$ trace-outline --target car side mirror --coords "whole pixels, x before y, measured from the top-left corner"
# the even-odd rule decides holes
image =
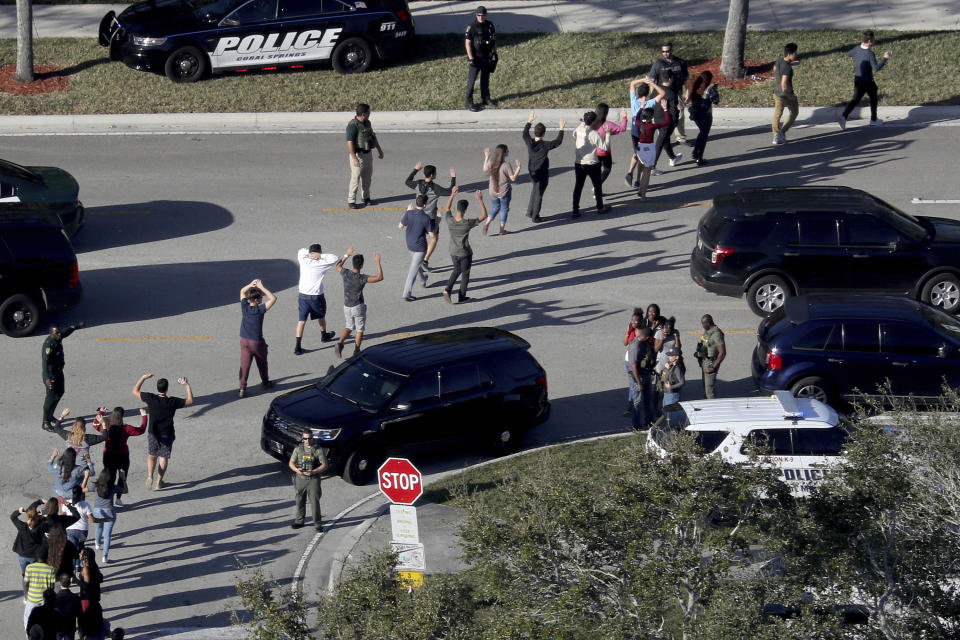
[[[411,407],[411,403],[399,403],[390,407],[392,411],[401,412],[409,411]]]

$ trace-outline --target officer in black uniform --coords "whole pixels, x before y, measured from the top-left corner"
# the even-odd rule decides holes
[[[465,37],[465,47],[469,65],[468,80],[465,101],[466,109],[476,112],[481,110],[480,106],[474,104],[473,99],[474,84],[479,73],[480,81],[481,97],[484,105],[491,106],[496,106],[490,97],[489,86],[489,75],[497,57],[494,25],[486,19],[487,9],[483,6],[478,6],[476,13],[476,19],[466,28]]]
[[[42,428],[47,431],[55,431],[58,425],[54,420],[53,413],[64,392],[64,354],[62,344],[62,339],[68,337],[76,330],[85,326],[83,321],[62,331],[56,326],[51,326],[49,333],[42,346],[42,378],[45,386],[46,392],[43,408],[43,417]]]

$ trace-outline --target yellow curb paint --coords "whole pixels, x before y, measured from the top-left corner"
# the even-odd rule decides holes
[[[152,212],[149,210],[87,210],[86,213],[90,215],[109,215],[132,214],[149,214]]]
[[[93,338],[94,342],[123,342],[146,341],[194,341],[213,340],[212,336],[160,336],[156,337],[126,337],[104,338]]]

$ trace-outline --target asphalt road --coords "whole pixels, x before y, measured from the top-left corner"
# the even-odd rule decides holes
[[[130,389],[141,373],[191,378],[198,404],[177,414],[178,435],[165,491],[144,490],[145,440],[132,439],[131,495],[119,515],[102,599],[109,619],[136,632],[129,637],[159,637],[167,629],[229,625],[238,565],[258,565],[287,585],[311,533],[291,530],[292,488],[280,465],[259,450],[260,419],[273,395],[311,382],[336,360],[314,324],[306,329],[303,357],[292,354],[296,317],[297,249],[316,241],[338,255],[353,245],[371,261],[374,251],[382,253],[386,280],[367,288],[370,345],[393,336],[470,325],[498,326],[523,336],[548,372],[553,418],[527,436],[528,445],[626,429],[622,335],[632,307],[658,302],[666,315],[675,315],[689,355],[701,314],[709,312],[727,333],[728,358],[721,370],[719,392],[726,396],[752,393],[748,367],[757,321],[743,301],[709,295],[691,283],[687,265],[697,222],[713,194],[740,187],[833,183],[863,188],[914,214],[958,217],[956,205],[911,205],[910,197],[957,199],[960,189],[953,180],[957,127],[887,127],[847,129],[830,126],[795,130],[787,147],[771,147],[768,128],[717,130],[706,151],[711,164],[700,169],[687,162],[655,180],[648,204],[641,207],[623,184],[629,138],[615,138],[609,215],[596,216],[590,207],[579,221],[570,221],[572,142],[552,154],[554,172],[545,202],[546,223],[534,226],[523,217],[530,186],[524,171],[516,187],[507,237],[472,237],[475,256],[469,304],[445,305],[438,286],[414,290],[421,299],[411,304],[399,299],[408,259],[397,222],[410,197],[402,182],[417,159],[436,164],[442,177],[455,165],[461,187],[470,190],[487,185],[480,169],[483,147],[505,142],[525,165],[526,153],[518,133],[392,134],[381,136],[387,158],[375,165],[373,191],[378,206],[357,212],[345,208],[347,165],[340,135],[168,135],[108,137],[7,137],[0,155],[23,164],[63,166],[79,179],[89,223],[75,240],[85,298],[80,307],[57,318],[63,323],[84,319],[90,327],[66,339],[67,392],[60,406],[86,416],[99,404],[137,410]],[[15,340],[0,335],[0,422],[8,437],[0,470],[0,506],[8,512],[52,491],[52,477],[42,467],[60,438],[40,431],[42,392],[39,365],[42,335]],[[264,324],[276,390],[237,400],[238,290],[256,276],[280,295]],[[3,621],[20,621],[22,610],[15,557],[8,551],[0,600]],[[330,516],[371,492],[333,479],[324,482],[323,508]],[[332,271],[326,282],[331,328],[343,329],[340,279]],[[442,229],[431,285],[447,277],[449,262],[446,231]],[[465,464],[474,458],[463,455],[420,460],[427,473]],[[687,397],[700,396],[700,381],[693,381]]]

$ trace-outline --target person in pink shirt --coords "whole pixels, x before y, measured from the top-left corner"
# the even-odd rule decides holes
[[[611,136],[619,134],[626,130],[628,121],[626,108],[621,108],[620,114],[621,120],[619,125],[613,122],[607,120],[609,110],[609,106],[605,103],[600,102],[596,108],[597,119],[594,124],[594,127],[602,137],[607,133]],[[598,149],[597,154],[598,160],[601,166],[601,184],[605,181],[611,172],[613,163],[611,149],[611,147],[602,150]]]
[[[484,149],[483,171],[489,175],[489,192],[493,205],[488,219],[482,228],[482,232],[485,236],[491,223],[499,214],[500,224],[499,236],[508,233],[505,229],[512,195],[511,183],[516,181],[520,172],[520,161],[516,160],[515,167],[512,169],[507,157],[509,152],[506,144],[498,144],[492,154],[489,148]]]

